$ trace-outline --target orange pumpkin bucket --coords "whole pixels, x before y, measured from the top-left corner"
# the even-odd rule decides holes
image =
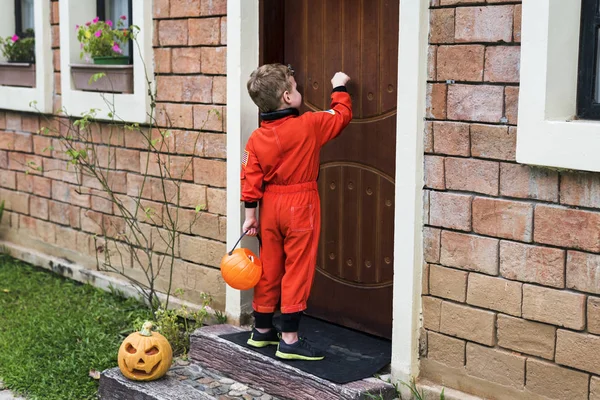
[[[228,285],[235,289],[242,290],[248,290],[254,287],[259,281],[262,274],[262,263],[258,256],[248,249],[243,248],[235,249],[240,241],[246,235],[245,231],[236,243],[233,250],[227,253],[222,259],[220,265],[221,273],[223,278]],[[258,238],[260,245],[260,236]]]

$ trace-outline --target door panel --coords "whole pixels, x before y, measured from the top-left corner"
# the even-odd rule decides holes
[[[330,321],[385,337],[391,337],[394,222],[394,186],[398,45],[399,0],[286,0],[277,2],[268,0],[272,6],[284,7],[283,40],[283,60],[273,60],[294,66],[299,91],[303,94],[302,112],[326,110],[330,106],[331,78],[336,71],[345,71],[352,79],[347,88],[353,99],[353,120],[340,137],[327,144],[322,150],[319,182],[322,210],[321,237],[315,279],[307,313]]]

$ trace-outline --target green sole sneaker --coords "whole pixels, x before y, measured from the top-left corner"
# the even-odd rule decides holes
[[[248,338],[247,344],[250,346],[258,348],[262,348],[271,345],[278,345],[279,343],[279,341],[257,341],[250,338],[249,340]]]
[[[286,344],[284,340],[280,340],[276,353],[276,357],[287,360],[294,360],[317,361],[321,360],[325,358],[323,352],[313,347],[303,338],[299,338],[298,341],[292,344]]]
[[[270,345],[279,345],[279,336],[274,329],[264,334],[259,332],[254,328],[250,337],[247,341],[247,344],[252,347],[259,348],[263,348]]]
[[[293,354],[283,353],[279,351],[276,352],[276,357],[287,360],[298,360],[313,361],[317,361],[322,360],[326,357],[322,356],[315,356],[317,357],[306,356],[298,354]]]

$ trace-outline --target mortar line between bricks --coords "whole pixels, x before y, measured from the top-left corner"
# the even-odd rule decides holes
[[[507,278],[501,275],[491,275],[484,272],[466,269],[441,263],[441,261],[437,263],[428,262],[430,265],[449,269],[460,272],[465,272],[479,274],[487,277],[503,279],[508,281],[522,284],[522,290],[524,293],[524,286],[527,285],[550,290],[586,296],[593,296],[596,294],[575,290],[577,289],[570,289],[565,287],[561,288],[542,284],[537,282],[523,281]],[[520,318],[549,325],[553,325],[548,323],[528,319],[522,316],[522,310],[520,317],[512,316],[516,318]],[[586,330],[579,330],[563,327],[558,327],[562,329],[568,329],[578,333],[582,333]],[[469,304],[465,302],[461,304]],[[450,300],[445,298],[441,299]],[[460,302],[456,303],[460,305]]]
[[[425,190],[448,193],[448,194],[467,195],[472,195],[477,197],[495,200],[507,200],[544,206],[573,211],[581,211],[596,214],[600,214],[600,208],[596,208],[587,206],[567,204],[554,202],[547,200],[529,198],[517,197],[505,195],[492,195],[485,193],[464,190],[456,189],[451,189],[447,187],[443,190],[430,187],[424,187]],[[587,251],[593,253],[599,253],[592,251]]]
[[[24,214],[15,210],[11,210],[7,208],[6,211],[14,214],[23,216],[37,220],[45,223],[49,223],[56,226],[67,228],[80,232],[92,235],[95,233],[83,230],[83,228],[76,228],[68,224],[64,224],[48,219],[44,219],[33,216],[30,214]],[[197,237],[219,243],[226,243],[218,239],[210,237],[178,231],[178,234],[191,237]],[[112,217],[123,218],[121,215],[113,214],[108,214],[101,211],[97,211],[92,209],[79,206],[68,203],[61,203],[70,205],[74,207],[77,207],[81,210],[92,211],[96,213]],[[149,223],[145,223],[153,228],[168,230],[168,229]],[[224,215],[208,213],[216,216],[217,218],[224,217]],[[118,241],[120,243],[127,243],[113,238],[110,238],[110,240]],[[52,200],[58,202],[60,201]]]
[[[430,294],[426,296],[441,300],[439,301],[450,303],[454,305],[466,307],[476,310],[495,314],[496,321],[498,320],[498,316],[504,316],[508,318],[517,319],[529,322],[543,325],[556,328],[556,333],[559,330],[567,331],[572,333],[584,335],[589,334],[584,331],[580,331],[546,322],[531,319],[520,316],[511,315],[503,311],[495,310],[464,302],[462,303],[452,299],[435,296]],[[499,345],[496,340],[494,345],[486,345],[463,338],[459,338],[490,348],[510,349]],[[592,372],[577,369],[577,368],[559,364],[562,366],[574,370],[582,371],[589,374]],[[524,353],[531,357],[536,357],[547,362],[550,360],[541,357]],[[449,334],[440,331],[436,332],[450,336]]]
[[[427,44],[434,46],[461,46],[482,45],[488,47],[521,47],[521,42],[506,42],[502,41],[496,42],[472,41],[467,41],[463,42],[431,42]],[[159,48],[158,46],[154,48]]]
[[[456,9],[461,8],[472,8],[485,6],[486,7],[499,7],[509,5],[521,5],[523,1],[515,0],[514,1],[499,3],[487,3],[484,1],[474,3],[458,4],[445,5],[431,6],[430,4],[429,10],[443,9],[448,9],[452,8]]]
[[[474,124],[479,125],[494,126],[517,127],[517,125],[498,122],[483,121],[461,120],[440,119],[430,118],[426,118],[425,121],[428,122],[452,122],[457,123]]]
[[[215,18],[220,18],[227,17],[227,14],[217,14],[215,15],[198,15],[188,16],[166,17],[159,17],[153,16],[152,20],[157,21],[171,21],[194,20],[206,19]]]
[[[593,378],[593,375],[589,374],[588,377],[588,399],[590,398],[591,394],[591,382]],[[556,344],[555,346],[555,352],[556,350]]]
[[[185,158],[208,160],[215,161],[227,161],[227,158],[215,157],[209,157],[191,154],[172,152],[156,152],[152,150],[136,148],[124,146],[119,146],[100,143],[77,141],[73,141],[73,143],[84,144],[91,144],[109,149],[138,151],[141,153],[145,153],[158,154],[166,156],[175,156]],[[61,161],[66,163],[70,160],[64,160],[58,157],[48,156],[37,153],[30,153],[21,151],[9,150],[2,150],[11,154],[13,153],[39,157],[43,159]],[[106,170],[116,172],[127,172],[142,175],[142,172],[137,172],[123,169],[109,168],[102,166],[102,170]],[[222,132],[212,133],[215,131],[194,131],[199,133],[218,134],[226,134]],[[43,172],[49,172],[43,170],[41,174],[30,174],[44,177]],[[166,130],[173,130],[177,131],[183,129],[175,128],[170,128]],[[21,170],[13,170],[7,168],[6,170],[10,171],[25,172]],[[158,176],[148,175],[151,177],[160,177]],[[111,160],[112,164],[116,160]],[[182,179],[178,180],[187,181]],[[185,130],[187,132],[191,132],[186,130]]]
[[[182,76],[203,77],[210,77],[212,78],[217,77],[226,78],[226,75],[219,74],[215,74],[199,72],[189,72],[185,73],[179,72],[159,72],[155,74],[158,76]]]
[[[473,273],[489,277],[490,278],[497,278],[521,284],[521,290],[524,294],[525,289],[525,285],[534,286],[539,288],[581,295],[586,296],[594,296],[594,293],[589,293],[567,288],[558,288],[554,286],[544,285],[540,283],[536,282],[521,281],[514,279],[507,278],[501,275],[491,275],[481,271],[477,271],[466,269],[452,265],[443,264],[440,262],[435,263],[431,262],[428,262],[429,265],[448,269],[459,272],[466,272],[470,274]],[[521,317],[514,317],[517,318],[527,319],[523,316],[523,310],[522,312],[523,305],[521,304]],[[585,330],[572,330],[575,332],[581,333]],[[545,322],[535,321],[549,325],[553,325]],[[564,329],[571,329],[569,328],[563,328]]]
[[[513,87],[519,87],[521,83],[517,82],[505,82],[483,81],[463,81],[448,79],[446,80],[435,80],[427,81],[428,84],[445,84],[448,86],[460,85],[467,86],[485,86],[504,87],[508,86]]]
[[[579,249],[570,248],[566,247],[559,247],[555,245],[548,244],[535,242],[523,242],[512,239],[506,238],[502,238],[496,237],[474,232],[461,231],[453,228],[449,228],[427,224],[423,225],[429,228],[438,229],[444,231],[466,235],[473,237],[485,238],[514,243],[522,245],[541,247],[565,251],[575,251],[582,252],[588,254],[598,254],[592,252]],[[581,293],[587,293],[586,291]],[[440,239],[441,242],[441,236]]]

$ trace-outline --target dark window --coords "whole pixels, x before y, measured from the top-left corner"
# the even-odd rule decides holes
[[[29,29],[34,30],[34,0],[15,0],[15,33],[19,36],[23,36],[24,32],[25,32]]]
[[[580,43],[578,89],[577,110],[579,118],[586,119],[600,119],[600,8],[600,0],[582,0],[582,15],[581,22]]]
[[[111,20],[116,25],[123,15],[128,18],[124,21],[124,27],[128,27],[133,24],[132,17],[132,0],[96,0],[97,10],[97,16],[102,20]],[[131,40],[123,46],[123,54],[129,56],[131,65],[133,63],[133,52],[130,50],[133,48],[133,44]]]

